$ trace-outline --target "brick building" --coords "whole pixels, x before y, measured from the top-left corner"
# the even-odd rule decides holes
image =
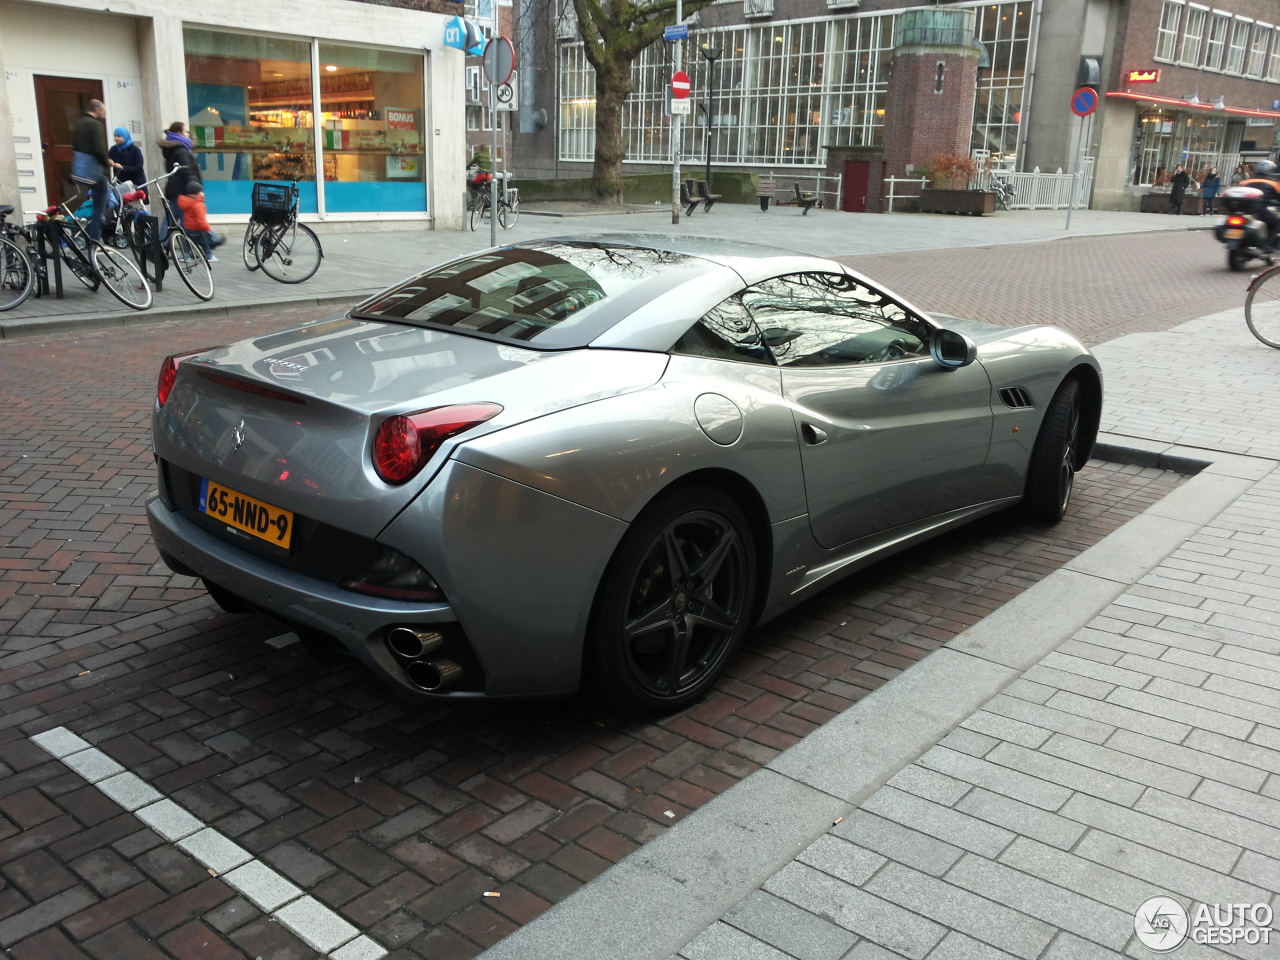
[[[708,138],[715,169],[774,173],[784,178],[825,176],[828,190],[840,179],[842,196],[832,198],[844,209],[878,209],[883,176],[902,176],[953,142],[1010,170],[1073,171],[1081,137],[1084,171],[1093,171],[1093,206],[1134,210],[1170,162],[1223,167],[1273,149],[1280,110],[1280,11],[1275,0],[1224,0],[1230,11],[1185,0],[965,0],[921,7],[893,0],[726,0],[694,14],[682,58],[693,83],[694,113],[683,129],[682,157],[688,167],[704,163]],[[537,56],[522,64],[530,70],[511,151],[516,174],[528,177],[589,176],[594,145],[594,74],[585,60],[568,0],[521,0],[519,17],[536,37]],[[648,47],[632,66],[633,91],[624,114],[628,174],[668,171],[672,152],[664,105],[673,44]],[[904,13],[938,9],[965,14],[972,32],[964,43],[934,44],[932,51],[903,40]],[[1087,57],[1103,100],[1095,117],[1081,122],[1068,109]],[[724,52],[713,68],[697,54],[704,42]],[[716,100],[706,103],[711,68],[715,70]]]

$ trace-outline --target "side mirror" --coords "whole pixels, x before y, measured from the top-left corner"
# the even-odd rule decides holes
[[[977,347],[973,340],[960,332],[943,328],[935,331],[931,336],[929,345],[930,353],[936,364],[944,369],[956,369],[973,363],[977,357]]]

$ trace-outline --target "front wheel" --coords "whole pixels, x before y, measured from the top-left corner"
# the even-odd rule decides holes
[[[469,221],[470,229],[475,232],[480,225],[488,223],[490,205],[487,199],[483,199],[474,203],[470,212]]]
[[[1073,489],[1082,432],[1081,388],[1077,379],[1069,378],[1061,384],[1050,403],[1037,436],[1028,471],[1023,508],[1029,519],[1050,524],[1059,522],[1067,511]]]
[[[598,693],[612,702],[649,712],[671,713],[693,703],[715,683],[749,628],[756,586],[755,548],[749,524],[737,503],[717,489],[698,486],[665,494],[640,515],[625,535],[605,573],[593,612],[587,672]]]
[[[1228,270],[1235,272],[1241,272],[1245,269],[1250,259],[1243,250],[1228,250],[1227,256]]]
[[[1273,348],[1280,349],[1280,268],[1274,268],[1262,274],[1251,286],[1245,302],[1245,316],[1249,330],[1262,343]]]
[[[14,308],[26,300],[33,290],[35,281],[35,272],[25,252],[16,244],[6,238],[0,237],[0,311],[6,311]]]
[[[212,300],[214,293],[214,282],[210,266],[200,249],[191,238],[181,231],[175,231],[171,236],[169,242],[170,258],[176,269],[181,280],[193,294],[203,301]]]
[[[301,223],[268,228],[258,236],[256,248],[257,258],[265,274],[278,282],[292,284],[304,282],[316,273],[323,255],[319,240],[312,230]]]
[[[250,220],[242,242],[242,259],[247,269],[255,272],[260,266],[256,253],[257,239],[263,228],[262,224]]]
[[[92,269],[111,294],[122,303],[136,310],[144,310],[152,306],[153,296],[151,288],[133,261],[117,250],[98,244],[93,244],[90,254]]]

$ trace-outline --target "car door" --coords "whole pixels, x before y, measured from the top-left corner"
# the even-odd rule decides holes
[[[742,296],[781,370],[783,397],[791,403],[799,437],[810,524],[817,543],[828,548],[984,501],[984,467],[991,436],[990,382],[980,363],[944,370],[930,357],[929,340],[935,327],[884,292],[846,274],[816,273],[791,274],[753,285]]]

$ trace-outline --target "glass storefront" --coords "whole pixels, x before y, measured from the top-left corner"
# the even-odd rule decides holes
[[[322,201],[325,212],[426,211],[423,58],[419,55],[343,45],[318,44],[319,111],[314,96],[312,42],[199,29],[184,29],[190,133],[202,169],[209,212],[249,214],[253,182],[298,182],[301,212],[316,213]],[[319,126],[322,175],[317,183],[316,127]]]
[[[1224,181],[1237,162],[1245,130],[1245,121],[1207,112],[1149,108],[1138,112],[1132,183],[1136,185],[1161,185],[1169,181],[1177,165],[1182,164],[1194,175],[1211,167],[1217,167]],[[1271,130],[1267,128],[1265,140],[1270,143]]]

